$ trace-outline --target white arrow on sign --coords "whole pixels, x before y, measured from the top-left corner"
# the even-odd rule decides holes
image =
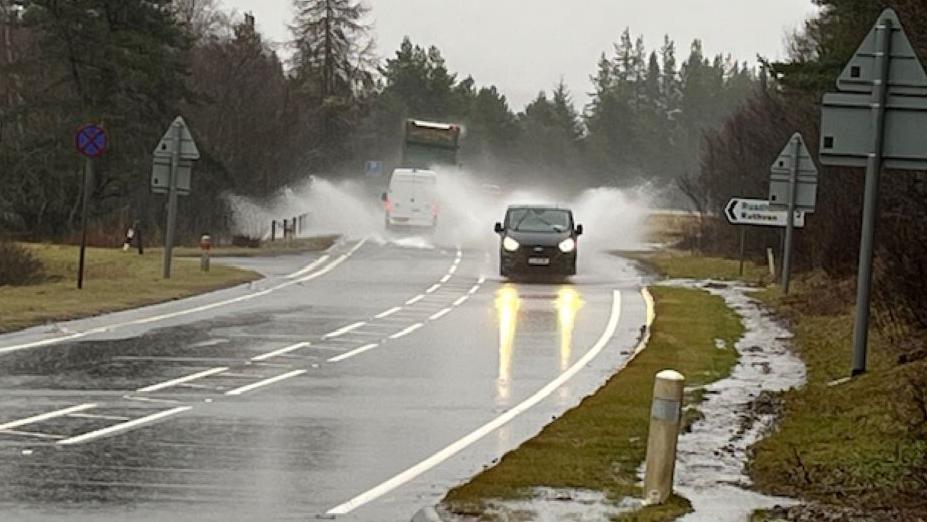
[[[735,198],[727,204],[725,211],[726,217],[731,224],[738,225],[748,225],[782,227],[787,227],[787,211],[772,209],[768,200]],[[805,224],[805,212],[801,210],[796,210],[794,224],[795,228],[803,228]]]

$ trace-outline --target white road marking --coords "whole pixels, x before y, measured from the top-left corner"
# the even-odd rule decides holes
[[[37,438],[57,440],[63,439],[66,437],[61,435],[48,434],[36,432],[16,430],[0,430],[0,432],[14,435],[34,437]]]
[[[451,278],[451,276],[452,275],[448,274],[444,276],[443,276],[440,281],[441,284],[447,283]]]
[[[427,290],[426,289],[426,294],[431,294],[435,292],[439,289],[440,289],[442,285],[440,284],[436,284],[432,286]]]
[[[382,319],[394,314],[402,310],[402,307],[397,306],[379,314],[375,316],[375,319]]]
[[[83,443],[96,439],[121,432],[133,429],[139,426],[149,423],[180,413],[191,410],[192,406],[181,406],[122,423],[111,426],[66,439],[58,441],[57,444],[62,445],[71,445]]]
[[[408,305],[412,305],[420,301],[426,297],[424,294],[419,294],[406,302],[405,304]]]
[[[296,370],[244,386],[225,392],[225,395],[232,396],[237,396],[249,391],[300,375],[307,373],[307,370]]]
[[[478,284],[482,285],[483,284],[486,282],[486,278],[485,276],[481,276],[478,281]]]
[[[0,431],[4,431],[26,425],[40,422],[54,418],[98,407],[96,403],[86,403],[80,405],[69,407],[54,411],[26,418],[8,422],[0,425]]]
[[[429,317],[429,320],[433,321],[439,319],[444,316],[451,312],[453,310],[450,308],[444,308],[444,309],[436,313]]]
[[[176,386],[176,385],[189,382],[198,379],[226,371],[230,368],[226,367],[217,367],[182,377],[147,386],[136,390],[136,392],[144,393],[156,391]]]
[[[413,325],[394,334],[388,337],[389,339],[394,340],[401,338],[410,334],[422,327],[424,323],[417,323]]]
[[[178,400],[164,399],[159,399],[137,396],[128,395],[124,395],[123,398],[127,400],[132,400],[136,401],[153,403],[166,404],[178,404],[182,402]]]
[[[480,285],[478,284],[476,285],[475,285],[470,289],[468,293],[471,295],[475,294],[480,289]]]
[[[227,343],[230,341],[227,339],[212,339],[204,341],[190,345],[191,348],[198,348],[214,346]]]
[[[615,289],[610,318],[602,335],[592,348],[588,351],[568,369],[529,398],[494,419],[454,442],[438,452],[377,486],[327,511],[327,515],[343,515],[392,491],[446,460],[497,429],[503,426],[542,401],[571,379],[591,362],[607,345],[615,333],[620,318],[621,308],[621,292]]]
[[[448,273],[452,275],[456,273],[458,269],[458,265],[456,264],[454,264],[451,268]]]
[[[76,413],[72,413],[67,415],[67,417],[78,418],[97,419],[106,420],[121,421],[125,421],[131,418],[123,416],[107,415],[96,414]]]
[[[368,344],[338,356],[333,357],[327,360],[327,362],[332,363],[337,363],[363,353],[369,351],[378,347],[380,345],[377,343],[371,343],[373,344]]]
[[[288,287],[315,279],[329,273],[349,258],[367,242],[369,238],[364,238],[347,252],[317,271],[301,277],[290,280],[267,289],[229,299],[195,307],[159,315],[96,328],[64,336],[16,345],[0,347],[0,355],[21,350],[46,346],[57,344],[99,333],[105,333],[118,328],[141,325],[157,322],[189,314],[201,312],[233,304],[252,300]]]
[[[301,342],[276,350],[253,357],[249,360],[254,361],[262,361],[287,353],[307,347],[312,345],[308,342]]]
[[[339,337],[343,335],[366,325],[367,323],[363,321],[357,322],[334,331],[324,335],[322,339],[329,339]]]
[[[454,301],[453,306],[456,307],[461,305],[468,300],[470,296],[469,295],[465,295],[461,297]]]
[[[327,254],[322,256],[318,259],[311,263],[307,265],[302,269],[286,276],[289,279],[294,279],[306,274],[310,272],[320,265],[324,263],[329,259],[331,255]]]

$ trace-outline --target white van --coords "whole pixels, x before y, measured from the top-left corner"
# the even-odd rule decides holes
[[[437,223],[439,209],[436,189],[437,177],[435,171],[402,168],[394,170],[390,178],[388,192],[384,193],[382,198],[385,206],[385,223],[387,228],[410,227],[434,227]]]

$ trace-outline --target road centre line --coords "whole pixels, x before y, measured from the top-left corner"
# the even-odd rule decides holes
[[[426,297],[424,294],[420,294],[412,298],[405,303],[407,305],[412,305],[420,301]]]
[[[304,374],[308,372],[308,370],[303,369],[301,370],[296,370],[241,387],[225,392],[225,395],[230,396],[236,396],[252,390],[272,384],[277,382]]]
[[[429,320],[433,321],[437,320],[446,315],[452,311],[452,308],[444,308],[444,309],[434,314],[429,317]]]
[[[471,295],[475,294],[480,289],[480,285],[479,284],[472,286],[468,293]]]
[[[451,275],[455,274],[457,271],[458,267],[459,266],[455,263],[451,268],[448,273]]]
[[[326,515],[344,515],[390,492],[417,477],[465,449],[482,438],[508,423],[545,399],[570,380],[600,354],[615,334],[621,314],[621,292],[614,289],[611,313],[604,332],[592,348],[588,351],[568,369],[527,399],[436,453],[371,489],[327,511]]]
[[[394,314],[402,310],[402,307],[397,306],[379,314],[375,316],[375,319],[382,319]]]
[[[469,295],[466,295],[462,296],[456,300],[454,302],[452,306],[456,307],[461,305],[469,299],[470,297]]]
[[[59,440],[65,438],[65,436],[52,434],[48,434],[36,432],[17,430],[0,430],[0,432],[7,434],[13,435],[35,437],[35,438],[46,439]]]
[[[344,327],[324,335],[322,339],[329,339],[339,337],[343,335],[359,328],[368,324],[364,321],[360,321]]]
[[[363,353],[379,347],[379,343],[372,343],[360,347],[356,349],[340,355],[331,358],[326,361],[332,363],[337,363]]]
[[[286,276],[286,278],[290,279],[294,279],[303,275],[310,272],[320,265],[324,263],[329,259],[331,255],[327,254],[322,256],[318,259],[311,263],[307,265],[302,269]]]
[[[254,361],[262,361],[287,353],[311,346],[311,343],[307,342],[302,342],[291,345],[269,352],[253,357],[249,360]]]
[[[400,331],[390,336],[389,335],[389,339],[396,340],[406,336],[421,328],[423,325],[423,323],[417,323]]]
[[[191,410],[193,406],[180,406],[126,422],[114,425],[73,437],[58,441],[57,445],[71,445],[78,444],[121,432],[133,429],[139,426],[153,422],[180,413]]]
[[[431,294],[435,292],[439,289],[440,289],[442,285],[440,284],[436,284],[432,286],[427,290],[426,289],[426,294]]]
[[[53,345],[81,338],[98,333],[106,333],[119,328],[146,324],[165,320],[189,314],[201,312],[237,303],[248,301],[294,285],[304,283],[322,276],[332,271],[349,258],[367,242],[369,238],[364,238],[347,252],[317,271],[301,277],[287,281],[263,290],[225,300],[164,314],[91,329],[83,332],[79,332],[64,336],[4,347],[0,347],[0,355],[16,351]]]
[[[98,407],[96,403],[86,403],[79,405],[65,408],[13,421],[8,422],[0,425],[0,431],[4,431],[23,426],[40,422],[54,418],[64,416],[70,414]]]
[[[451,278],[451,276],[449,273],[441,278],[440,283],[443,284],[447,283]]]
[[[481,276],[478,280],[478,284],[481,285],[485,283],[487,278],[485,276]]]
[[[143,393],[156,391],[168,388],[219,373],[229,370],[229,367],[216,367],[189,375],[140,388],[135,391],[138,393]]]

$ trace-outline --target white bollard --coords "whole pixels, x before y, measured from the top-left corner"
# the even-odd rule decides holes
[[[645,505],[663,504],[672,493],[677,443],[680,428],[682,399],[685,377],[680,373],[673,370],[664,370],[656,375],[648,441],[644,486]]]

